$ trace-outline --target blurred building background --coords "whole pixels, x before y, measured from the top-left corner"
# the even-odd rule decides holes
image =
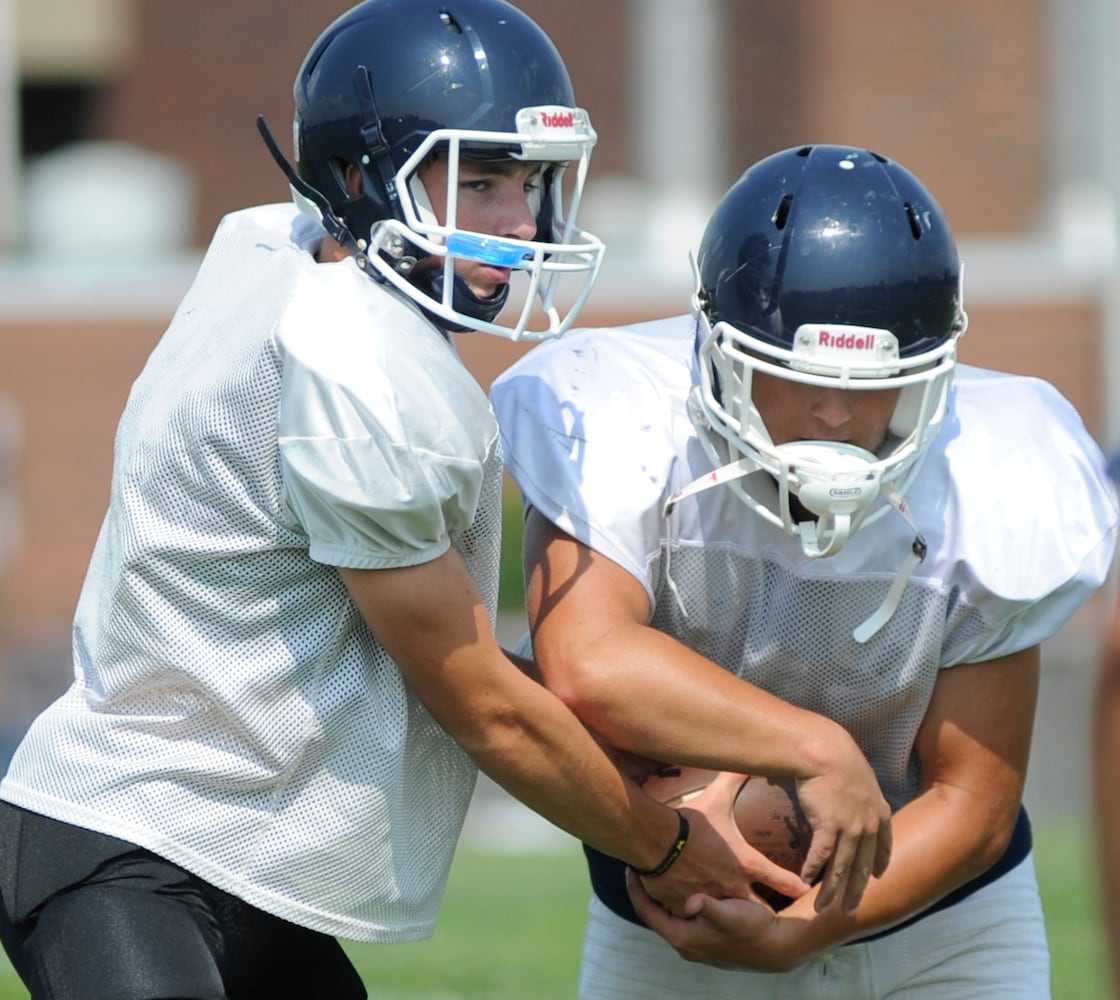
[[[1120,79],[1111,45],[1120,34],[1120,11],[1113,0],[944,0],[937,4],[902,4],[889,0],[797,0],[519,0],[557,43],[600,136],[582,221],[610,246],[602,278],[583,317],[589,325],[684,311],[690,287],[688,256],[716,199],[749,163],[774,150],[813,141],[864,145],[899,160],[924,180],[942,203],[962,243],[971,326],[962,348],[964,361],[1045,376],[1070,397],[1106,448],[1120,443],[1116,195],[1120,194]],[[349,1],[276,0],[0,0],[0,730],[15,732],[67,682],[70,617],[107,498],[114,427],[130,385],[181,296],[219,217],[246,204],[286,199],[288,189],[258,137],[253,120],[262,112],[281,139],[289,133],[292,77],[311,40]],[[459,339],[464,354],[484,384],[521,349],[478,334]]]

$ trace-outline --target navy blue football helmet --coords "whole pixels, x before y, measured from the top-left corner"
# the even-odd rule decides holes
[[[959,337],[966,328],[958,250],[942,210],[922,184],[901,165],[868,150],[833,145],[793,148],[767,157],[747,170],[716,207],[699,246],[694,307],[699,324],[700,384],[694,399],[695,422],[708,454],[752,510],[800,538],[809,556],[834,555],[854,531],[892,507],[906,513],[902,498],[943,423]],[[798,441],[775,444],[752,400],[752,376],[758,371],[797,383],[846,389],[900,389],[886,442],[878,455],[839,441]],[[759,470],[769,472],[778,490],[752,490],[742,477]]]
[[[364,0],[332,23],[311,47],[295,80],[294,169],[287,167],[296,203],[357,254],[359,263],[406,294],[450,329],[481,329],[518,339],[554,336],[568,328],[586,298],[601,263],[603,243],[574,224],[596,136],[586,112],[576,106],[567,70],[552,42],[530,18],[503,0]],[[511,159],[544,164],[535,240],[516,240],[458,229],[453,216],[439,225],[416,171],[434,151],[449,157],[449,194],[458,185],[458,164],[462,159]],[[510,324],[496,323],[510,286],[491,299],[479,300],[453,272],[456,258],[482,260],[529,275],[524,305]],[[555,303],[557,281],[570,277],[578,287],[564,316]],[[362,196],[351,197],[344,178],[347,165],[357,166],[362,178]],[[570,164],[573,171],[566,213],[563,180]],[[441,258],[441,266],[418,269],[415,265],[430,257]],[[274,157],[283,159],[271,141]]]

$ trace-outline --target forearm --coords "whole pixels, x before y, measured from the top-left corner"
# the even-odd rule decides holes
[[[583,722],[615,746],[657,760],[737,772],[809,778],[821,773],[843,756],[856,752],[853,740],[845,730],[830,719],[795,706],[739,678],[665,634],[645,625],[627,624],[594,636],[581,635],[579,648],[565,651],[566,639],[545,636],[552,661],[544,674],[550,685]]]
[[[525,526],[526,605],[533,636],[533,648],[544,682],[582,721],[615,747],[652,759],[729,771],[810,778],[832,769],[839,758],[849,770],[863,759],[849,734],[833,720],[799,708],[744,681],[675,638],[649,626],[650,602],[642,583],[616,562],[579,543],[531,510]]]
[[[858,913],[853,918],[829,911],[813,932],[826,936],[814,946],[826,947],[890,927],[917,913],[990,867],[1001,857],[1011,837],[1021,804],[1038,686],[1039,654],[1036,646],[990,661],[959,666],[942,671],[914,745],[925,784],[913,801],[895,813],[893,861],[884,876],[870,885]],[[789,910],[805,914],[808,901],[798,900]]]
[[[522,672],[496,665],[487,671],[488,685],[462,691],[461,698],[443,709],[433,704],[433,714],[487,775],[519,800],[577,838],[640,869],[653,868],[660,862],[679,830],[676,813],[649,800],[617,768],[582,724],[550,693]],[[496,646],[485,653],[467,648],[458,654],[465,658],[501,655]]]
[[[894,847],[890,866],[882,876],[870,883],[857,913],[847,916],[835,905],[819,915],[813,911],[813,892],[797,900],[777,917],[779,924],[785,923],[800,962],[849,941],[891,928],[920,913],[991,867],[1006,851],[1018,813],[1018,800],[983,802],[963,791],[946,786],[927,791],[893,814]]]

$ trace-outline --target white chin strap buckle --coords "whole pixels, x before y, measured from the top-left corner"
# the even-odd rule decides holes
[[[801,522],[798,529],[804,552],[811,558],[826,557],[839,552],[879,494],[880,482],[876,456],[861,448],[841,442],[796,442],[776,448],[781,464],[779,479],[780,508],[788,529],[793,522],[790,506],[791,482],[797,499],[818,520]]]

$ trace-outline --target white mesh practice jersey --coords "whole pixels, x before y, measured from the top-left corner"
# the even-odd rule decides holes
[[[663,512],[668,496],[712,470],[687,413],[687,399],[696,377],[693,319],[683,316],[622,330],[578,331],[532,350],[491,388],[509,469],[528,503],[568,533],[619,564],[644,585],[652,605],[651,623],[740,676],[798,705],[835,718],[851,732],[869,758],[894,809],[914,796],[919,778],[912,747],[940,669],[1019,651],[1052,636],[1105,579],[1112,559],[1117,519],[1116,496],[1103,474],[1104,460],[1069,403],[1043,381],[959,366],[947,419],[906,499],[929,548],[887,624],[863,645],[852,632],[878,608],[911,549],[915,531],[893,510],[854,536],[835,557],[809,559],[799,541],[754,513],[725,485],[681,499],[667,520]],[[775,488],[769,479],[753,488]]]
[[[312,257],[322,232],[279,204],[236,213],[223,220],[191,289],[133,388],[116,437],[111,501],[80,598],[74,630],[75,682],[36,720],[16,754],[0,795],[29,809],[141,844],[265,910],[325,933],[366,941],[406,941],[430,935],[475,779],[474,763],[432,720],[356,611],[335,567],[386,568],[422,564],[456,546],[472,573],[494,619],[499,555],[501,456],[497,426],[485,395],[445,338],[414,306],[360,272],[353,260],[319,264]]]

